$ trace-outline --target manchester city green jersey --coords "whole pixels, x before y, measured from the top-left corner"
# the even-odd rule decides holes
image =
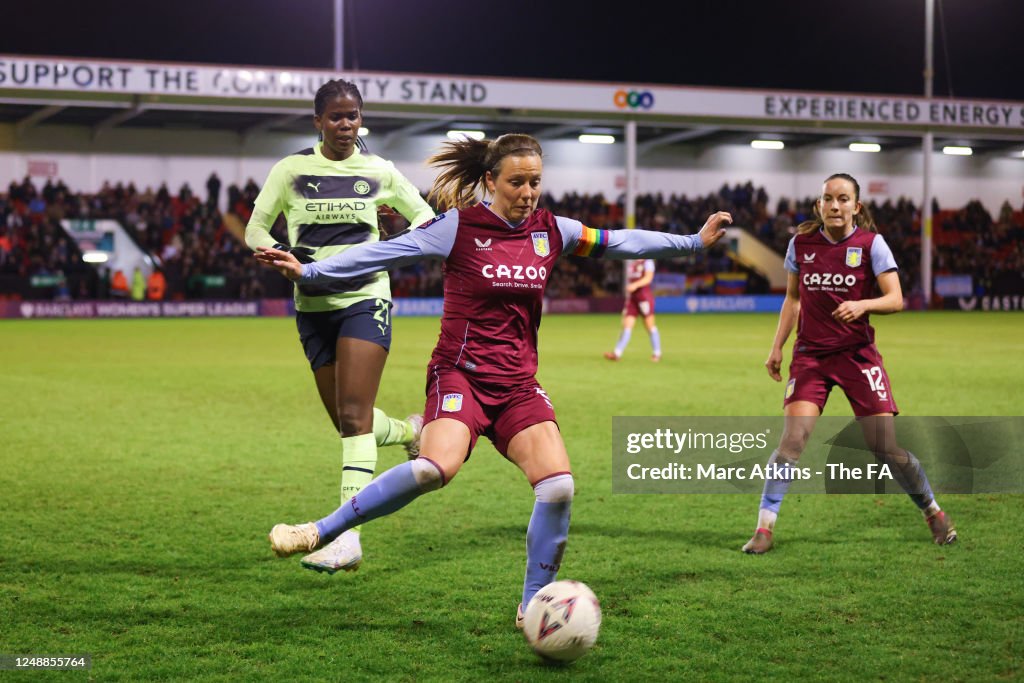
[[[319,261],[359,244],[379,241],[377,210],[381,204],[394,208],[415,227],[433,218],[433,211],[423,200],[415,187],[401,175],[390,161],[357,151],[343,161],[333,161],[324,157],[319,145],[286,157],[274,165],[256,200],[253,215],[245,233],[249,247],[272,246],[275,241],[268,232],[279,213],[286,216],[290,245],[314,249],[313,258]],[[386,271],[369,275],[336,280],[324,285],[295,287],[296,310],[304,312],[317,312],[339,309],[367,299],[390,299],[389,279]]]

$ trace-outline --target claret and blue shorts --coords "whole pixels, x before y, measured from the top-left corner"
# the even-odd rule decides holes
[[[823,412],[830,390],[837,385],[844,391],[856,416],[861,417],[884,413],[898,414],[898,409],[893,397],[889,378],[884,368],[882,357],[873,343],[865,346],[824,355],[794,354],[789,371],[789,380],[785,389],[784,407],[796,401],[808,401],[817,405]]]
[[[426,405],[423,416],[424,425],[439,418],[451,418],[464,423],[470,431],[470,443],[466,456],[467,460],[480,434],[489,437],[498,452],[507,457],[508,444],[515,435],[529,427],[546,421],[557,422],[552,404],[546,393],[535,379],[515,384],[484,381],[458,369],[432,366],[428,368]]]

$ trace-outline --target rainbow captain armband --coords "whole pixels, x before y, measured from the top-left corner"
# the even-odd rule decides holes
[[[609,240],[609,231],[590,228],[584,225],[576,246],[572,253],[574,256],[591,257],[597,258],[603,255],[607,248]]]

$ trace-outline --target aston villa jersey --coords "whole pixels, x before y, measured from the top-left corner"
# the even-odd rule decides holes
[[[357,247],[322,262],[303,265],[301,281],[304,285],[329,282],[335,278],[348,278],[429,258],[444,259],[444,306],[439,339],[431,360],[431,366],[456,367],[487,381],[512,382],[532,377],[537,371],[537,343],[545,289],[557,258],[564,253],[587,257],[664,258],[682,255],[702,248],[700,237],[634,230],[596,230],[572,219],[556,216],[545,210],[537,210],[519,224],[512,225],[482,203],[465,209],[450,211],[396,239]]]
[[[631,284],[643,278],[647,272],[655,272],[655,261],[651,259],[644,259],[642,260],[633,260],[627,261],[627,283]],[[651,285],[649,284],[632,293],[634,296],[651,295]]]
[[[444,312],[440,337],[432,358],[432,364],[455,366],[487,379],[533,377],[537,368],[537,336],[541,318],[544,290],[556,261],[565,246],[554,215],[545,210],[535,211],[518,226],[511,227],[484,204],[459,211],[455,241],[444,265]]]
[[[874,298],[878,274],[897,269],[891,250],[879,234],[855,228],[851,234],[839,242],[833,242],[827,238],[822,230],[794,236],[788,247],[785,263],[787,272],[798,274],[799,281],[800,310],[795,352],[820,355],[874,343],[874,331],[866,314],[856,321],[846,323],[835,320],[831,315],[843,301]]]

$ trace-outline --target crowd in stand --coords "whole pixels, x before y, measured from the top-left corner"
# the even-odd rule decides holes
[[[148,254],[165,281],[165,297],[178,299],[210,297],[227,298],[249,298],[290,295],[288,285],[269,277],[258,267],[244,243],[229,230],[229,222],[218,208],[219,181],[215,175],[208,180],[206,198],[200,199],[186,183],[173,196],[166,185],[139,191],[133,183],[106,184],[95,194],[73,193],[62,183],[48,181],[39,191],[29,178],[10,184],[6,195],[0,193],[0,276],[18,276],[24,281],[50,282],[38,276],[60,277],[64,283],[56,287],[57,298],[105,298],[123,293],[116,273],[103,266],[94,267],[82,262],[82,252],[61,226],[61,220],[112,219],[118,221],[135,242]],[[242,189],[232,186],[228,192],[228,208],[244,225],[259,187],[251,181]],[[0,284],[0,295],[11,288],[9,278]]]
[[[227,190],[226,213],[219,210],[221,182],[214,174],[207,179],[205,197],[198,197],[186,183],[173,195],[165,185],[140,191],[132,183],[105,184],[96,194],[74,193],[61,182],[48,181],[39,189],[29,178],[10,184],[6,194],[0,193],[0,297],[33,297],[25,283],[38,286],[47,298],[80,299],[146,295],[146,286],[130,286],[125,293],[116,273],[83,262],[79,247],[60,224],[63,219],[115,219],[152,258],[161,282],[150,285],[148,294],[175,299],[289,297],[289,283],[258,267],[240,237],[259,189],[252,179],[241,188],[232,184]],[[935,273],[970,274],[977,294],[1019,293],[1024,266],[1024,214],[1005,203],[995,219],[975,200],[960,210],[942,211],[935,205]],[[771,212],[766,191],[748,182],[701,196],[646,194],[637,196],[636,225],[685,235],[699,229],[705,216],[720,210],[732,212],[735,225],[744,227],[782,255],[796,225],[811,215],[814,199],[779,199]],[[902,200],[868,204],[899,263],[905,293],[919,296],[919,213],[912,201]],[[723,245],[707,253],[660,264],[659,272],[677,274],[692,292],[714,292],[722,273],[741,274],[745,293],[768,292],[767,280],[732,259]],[[621,290],[622,266],[614,261],[568,258],[560,261],[547,290],[555,298],[617,295]],[[569,193],[559,198],[544,194],[540,206],[598,228],[618,228],[624,223],[622,200],[610,201],[601,195]],[[394,296],[441,296],[442,276],[439,263],[427,262],[391,273]],[[406,227],[400,215],[385,212],[380,217],[383,232],[394,233]],[[272,234],[286,242],[284,225],[277,225]]]
[[[992,218],[979,201],[973,201],[958,211],[936,211],[935,224],[941,226],[941,231],[936,233],[936,246],[933,272],[937,274],[971,274],[976,294],[1007,295],[1024,293],[1024,212],[1014,211],[1009,202],[1004,202],[996,218]]]
[[[48,182],[40,193],[27,177],[21,184],[12,182],[6,194],[0,194],[0,282],[4,285],[0,292],[13,289],[11,283],[32,279],[38,283],[51,283],[53,289],[60,289],[62,296],[69,297],[68,283],[88,279],[91,268],[81,261],[81,255],[75,243],[62,228],[60,222],[64,215],[62,208],[71,192],[61,183],[54,185]]]

